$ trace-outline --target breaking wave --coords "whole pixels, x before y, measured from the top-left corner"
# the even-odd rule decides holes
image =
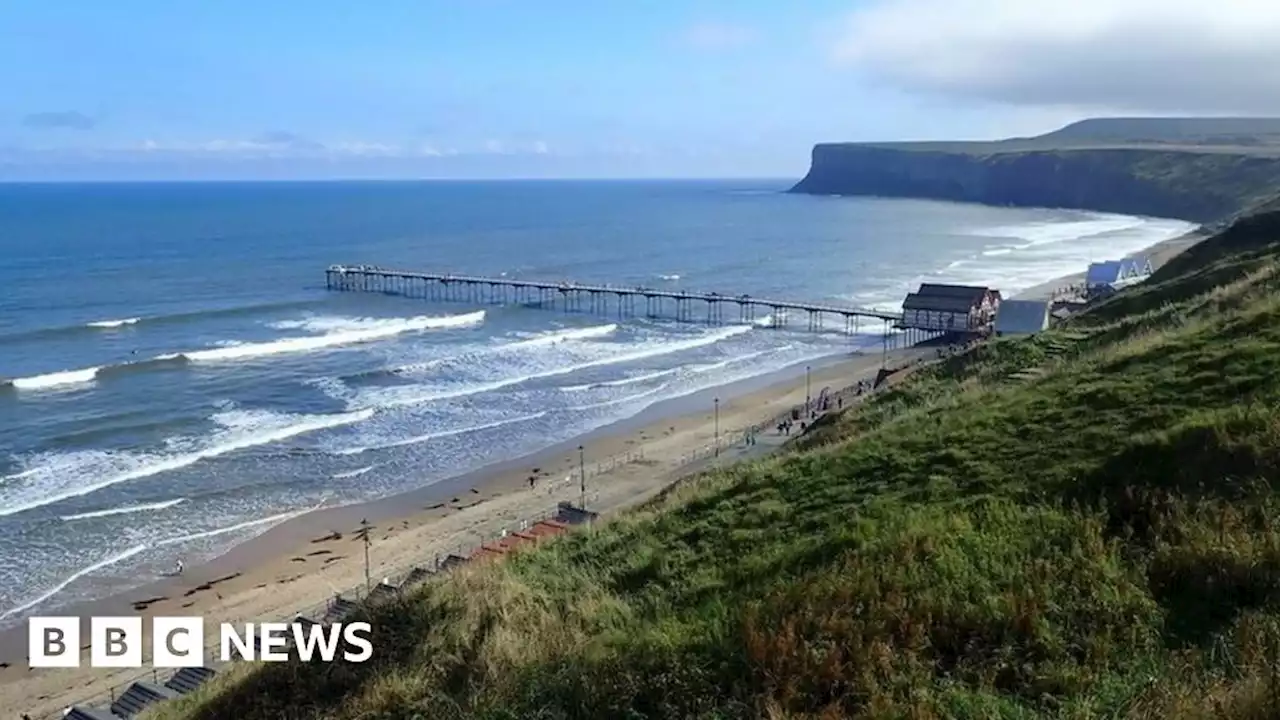
[[[358,320],[355,325],[350,320],[316,319],[299,323],[329,323],[331,327],[339,327],[334,331],[317,335],[282,339],[268,342],[248,343],[185,353],[186,357],[193,362],[234,360],[286,353],[305,352],[323,348],[362,343],[406,333],[432,329],[458,328],[482,324],[485,318],[485,310],[465,314],[449,316],[422,316],[413,318],[382,321]],[[346,326],[339,326],[338,322],[347,322]]]
[[[113,329],[136,324],[141,321],[141,317],[134,317],[130,318],[107,320],[88,322],[85,326],[89,328],[106,329]]]
[[[167,509],[185,502],[187,498],[178,498],[171,500],[147,504],[126,506],[62,516],[59,518],[63,521],[71,521],[118,515]]]
[[[368,446],[353,447],[334,451],[336,455],[356,455],[371,451],[418,444],[441,438],[457,436],[529,421],[535,420],[545,416],[547,412],[539,412],[533,414],[477,425],[438,431],[394,441]]]
[[[379,376],[398,376],[411,375],[442,366],[448,363],[499,353],[555,345],[566,342],[605,338],[614,334],[619,326],[615,323],[540,333],[526,339],[496,344],[445,358],[439,358],[428,361],[401,365],[352,376],[346,379]]]
[[[559,389],[565,392],[579,392],[609,387],[616,387],[640,383],[674,374],[680,371],[680,366],[664,370],[608,381],[580,385],[566,386]]]
[[[0,620],[28,610],[48,601],[76,581],[88,575],[136,556],[148,550],[175,545],[244,530],[263,525],[280,523],[319,508],[318,504],[317,506],[239,523],[226,527],[161,540],[147,544],[140,544],[78,570],[37,597],[0,613]]]
[[[331,347],[369,342],[401,334],[431,329],[445,329],[472,326],[484,323],[485,311],[449,316],[425,316],[403,319],[361,319],[325,318],[277,323],[276,327],[284,327],[332,330],[323,334],[252,343],[233,343],[218,347],[182,353],[167,353],[146,359],[4,380],[0,380],[0,387],[9,386],[18,390],[52,390],[89,384],[101,377],[123,373],[195,362],[211,362],[235,360],[287,353],[305,352]]]
[[[592,368],[637,361],[711,345],[751,331],[752,326],[731,326],[715,332],[681,341],[656,343],[651,346],[625,353],[597,358],[576,363],[485,382],[475,383],[455,388],[434,390],[419,394],[410,394],[404,397],[391,397],[370,403],[375,407],[397,407],[418,405],[424,403],[470,396],[518,385],[534,380],[564,375]]]
[[[307,433],[368,420],[374,411],[369,409],[330,415],[283,415],[261,411],[231,411],[217,414],[211,419],[223,428],[208,438],[185,438],[169,443],[178,450],[167,453],[140,453],[90,450],[52,456],[23,473],[20,482],[8,482],[0,487],[0,516],[7,516],[82,496],[116,485],[187,467],[198,462],[252,447],[274,443]]]

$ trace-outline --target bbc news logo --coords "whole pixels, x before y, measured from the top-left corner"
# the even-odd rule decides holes
[[[371,628],[367,622],[321,624],[268,622],[258,624],[246,623],[241,626],[228,623],[219,624],[219,659],[223,662],[241,659],[273,662],[291,660],[333,662],[337,657],[356,664],[372,657]],[[143,617],[91,617],[88,643],[81,644],[81,620],[77,617],[31,617],[28,622],[29,667],[72,668],[81,666],[81,651],[86,645],[90,652],[89,667],[112,668],[143,668]],[[151,666],[165,668],[199,667],[205,664],[205,623],[202,617],[151,617]]]

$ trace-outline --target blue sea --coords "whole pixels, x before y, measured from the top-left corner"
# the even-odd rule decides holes
[[[1072,211],[1000,208],[918,201],[800,196],[783,193],[790,181],[701,182],[440,182],[0,185],[0,624],[148,582],[179,558],[191,565],[313,507],[385,497],[532,452],[638,413],[654,403],[879,342],[877,336],[762,327],[766,323],[705,325],[572,314],[516,305],[444,304],[415,299],[325,291],[325,270],[333,262],[547,280],[564,279],[897,308],[906,292],[922,280],[990,284],[1011,293],[1190,230],[1183,222]]]

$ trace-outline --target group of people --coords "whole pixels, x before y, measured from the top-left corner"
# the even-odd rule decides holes
[[[779,435],[785,435],[789,436],[794,425],[795,421],[789,418],[779,422],[776,428]],[[805,428],[805,423],[801,421],[801,432],[803,432]]]

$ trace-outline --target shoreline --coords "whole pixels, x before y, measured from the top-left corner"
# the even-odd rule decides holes
[[[1130,259],[1144,255],[1150,259],[1154,271],[1185,250],[1214,234],[1200,227],[1187,232],[1152,244],[1140,250],[1132,252],[1115,259]],[[1018,300],[1053,300],[1058,291],[1073,285],[1078,285],[1085,282],[1087,267],[1081,271],[1062,276],[1020,291],[1008,298]]]
[[[475,468],[427,481],[424,485],[396,491],[390,495],[338,505],[323,505],[275,514],[245,523],[270,521],[274,517],[288,515],[260,534],[238,541],[211,557],[194,562],[184,568],[183,580],[203,582],[242,570],[260,557],[259,546],[269,549],[281,541],[297,543],[308,533],[297,531],[322,522],[332,525],[354,525],[366,518],[373,522],[396,518],[404,514],[406,505],[433,503],[465,493],[491,476],[526,467],[537,467],[542,459],[576,450],[580,444],[589,447],[597,441],[669,418],[684,416],[711,404],[713,396],[723,395],[726,400],[793,379],[808,365],[816,370],[872,353],[867,349],[823,356],[799,362],[765,373],[659,400],[631,416],[612,421],[554,444],[515,456],[487,462]],[[116,601],[170,588],[176,579],[156,575],[152,580],[135,587],[113,592],[97,598],[54,604],[56,595],[16,613],[25,617],[33,612],[69,613],[71,609]],[[595,476],[598,465],[616,460],[614,456],[588,456],[586,460],[587,474]],[[0,639],[14,628],[0,625]],[[5,660],[4,644],[0,642],[0,660]]]
[[[608,515],[647,500],[675,480],[701,468],[692,454],[712,444],[718,426],[725,462],[745,457],[745,448],[723,445],[723,438],[765,423],[805,401],[806,365],[810,366],[809,393],[816,398],[824,388],[839,390],[875,376],[882,364],[881,352],[831,356],[659,402],[632,416],[552,447],[388,497],[350,505],[317,509],[287,520],[210,561],[187,569],[181,578],[161,579],[124,593],[59,608],[58,615],[79,617],[86,632],[89,615],[203,615],[207,621],[236,623],[282,620],[315,608],[339,593],[347,593],[365,582],[364,556],[351,535],[364,517],[371,522],[370,575],[374,581],[406,572],[411,566],[432,566],[435,557],[489,540],[500,531],[554,507],[559,501],[579,502],[579,444],[596,452],[587,462],[587,507]],[[147,669],[30,670],[26,664],[26,622],[0,633],[0,698],[34,717],[97,698],[134,680],[151,677]],[[892,368],[912,359],[930,357],[934,350],[928,346],[891,350],[884,359]],[[750,455],[770,451],[786,441],[765,427]],[[592,463],[629,455],[633,460],[592,467]],[[536,476],[535,488],[529,489],[529,475]],[[718,397],[718,418],[712,408]]]

